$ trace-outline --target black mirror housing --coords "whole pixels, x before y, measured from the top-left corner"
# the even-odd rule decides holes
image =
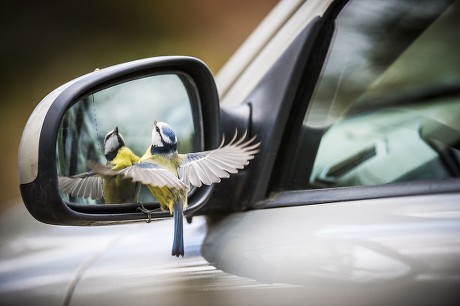
[[[65,112],[83,97],[118,84],[145,77],[173,73],[181,75],[186,87],[195,92],[197,103],[191,105],[194,117],[199,118],[200,127],[198,136],[204,150],[218,148],[221,134],[220,127],[218,96],[214,79],[210,71],[204,63],[196,58],[176,56],[174,57],[158,57],[134,61],[98,70],[73,80],[61,86],[53,91],[40,102],[30,117],[23,132],[19,150],[18,162],[20,191],[25,205],[30,213],[38,220],[45,223],[61,225],[84,225],[109,224],[114,222],[143,220],[147,217],[136,209],[140,205],[132,204],[103,205],[87,206],[76,206],[63,200],[58,187],[57,155],[56,150],[58,132]],[[209,198],[212,192],[213,186],[204,185],[189,195],[189,207],[183,214],[192,216]],[[158,218],[167,217],[169,213],[160,211],[151,218]]]

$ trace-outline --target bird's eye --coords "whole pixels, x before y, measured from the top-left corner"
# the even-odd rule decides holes
[[[156,132],[160,133],[160,131],[159,127],[156,126],[155,129],[156,127]]]

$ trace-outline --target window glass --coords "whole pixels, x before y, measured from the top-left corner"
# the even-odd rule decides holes
[[[294,155],[295,170],[289,188],[319,188],[345,186],[372,185],[409,181],[446,179],[460,176],[460,13],[458,1],[380,1],[357,0],[349,2],[336,20],[336,29],[327,58],[302,125],[297,149]]]

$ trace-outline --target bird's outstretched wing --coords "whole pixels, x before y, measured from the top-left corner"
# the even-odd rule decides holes
[[[199,187],[203,184],[208,185],[220,182],[222,178],[228,178],[231,173],[237,173],[239,169],[244,168],[259,150],[260,142],[254,144],[255,136],[248,141],[244,141],[248,132],[245,132],[243,136],[237,140],[237,131],[232,139],[228,144],[224,146],[224,139],[218,149],[208,151],[185,154],[185,157],[179,169],[179,177],[184,183]]]
[[[103,195],[103,181],[101,177],[97,176],[94,171],[88,171],[80,174],[68,177],[62,176],[58,177],[58,181],[59,189],[64,192],[69,194],[72,196],[82,198],[101,199]]]
[[[143,184],[160,187],[166,187],[184,189],[189,187],[181,181],[173,174],[164,168],[152,162],[142,162],[120,170],[114,170],[107,166],[102,165],[98,163],[89,161],[88,163],[88,167],[100,175],[105,176],[109,176],[122,175],[126,178],[131,178],[133,182],[139,182]]]

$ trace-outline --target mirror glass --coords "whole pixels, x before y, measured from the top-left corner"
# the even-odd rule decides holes
[[[89,172],[88,161],[94,161],[106,165],[110,157],[105,157],[104,146],[104,141],[107,134],[117,128],[124,140],[125,145],[137,156],[141,157],[151,145],[151,134],[155,121],[161,121],[170,125],[176,133],[179,153],[183,153],[202,150],[199,112],[192,112],[198,108],[198,95],[194,86],[186,75],[171,73],[140,78],[114,85],[90,94],[80,99],[66,111],[61,122],[57,140],[57,168],[62,199],[69,203],[81,205],[98,205],[124,203],[155,203],[156,201],[146,187],[140,186],[128,186],[128,194],[133,192],[129,188],[133,187],[137,188],[135,197],[128,197],[122,201],[108,201],[106,196],[89,195],[82,190],[79,195],[75,192],[64,191],[61,185],[63,178],[70,178],[82,182],[90,177],[97,178]],[[91,183],[105,182],[99,178]],[[82,184],[78,188],[88,188]]]

